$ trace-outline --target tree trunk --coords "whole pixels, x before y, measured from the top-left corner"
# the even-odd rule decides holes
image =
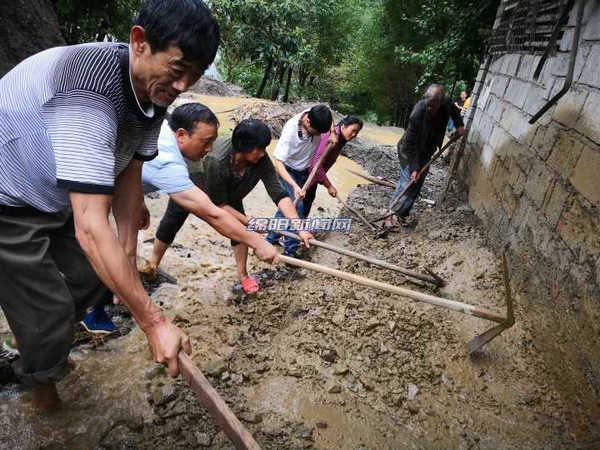
[[[298,84],[298,88],[297,92],[298,96],[302,97],[303,96],[304,88],[306,82],[307,72],[303,67],[304,66],[300,65],[297,70],[298,70],[297,76]]]
[[[283,99],[283,102],[288,102],[289,98],[290,87],[293,71],[293,67],[289,66],[286,85],[285,92]]]
[[[28,1],[0,1],[0,36],[2,44],[0,48],[0,77],[24,59],[38,52],[52,47],[66,45],[61,32],[55,11],[50,1]]]
[[[265,88],[272,68],[273,62],[272,58],[268,58],[267,61],[267,65],[265,69],[264,75],[261,81],[261,83],[257,91],[256,96],[257,98],[261,98],[263,94]]]
[[[272,92],[271,99],[272,101],[276,101],[278,98],[280,90],[282,84],[286,69],[285,64],[281,61],[278,65],[277,76],[276,83]]]
[[[457,82],[457,77],[455,77],[449,97],[453,102],[454,100],[454,94]]]
[[[400,102],[397,100],[396,102],[394,118],[393,125],[397,127],[399,127],[401,111]]]

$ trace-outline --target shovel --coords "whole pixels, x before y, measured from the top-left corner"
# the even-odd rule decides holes
[[[500,334],[507,329],[513,326],[515,322],[512,297],[508,272],[508,265],[505,251],[503,254],[503,273],[505,289],[505,293],[507,308],[507,316],[504,322],[490,329],[478,336],[477,336],[470,341],[467,346],[470,355],[472,355]]]
[[[422,274],[400,266],[375,258],[371,257],[324,242],[320,241],[314,238],[310,240],[310,244],[328,250],[364,261],[376,266],[398,272],[409,277],[430,283],[437,287],[442,287],[445,283],[443,279],[428,269],[426,269],[428,275]],[[302,239],[296,234],[285,231],[279,231],[278,234],[300,241]]]
[[[369,174],[362,174],[356,171],[350,169],[346,169],[346,170],[354,175],[359,177],[376,184],[394,189],[395,189],[396,185],[393,182],[368,175]]]

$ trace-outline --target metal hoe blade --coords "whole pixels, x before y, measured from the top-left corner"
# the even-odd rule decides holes
[[[503,270],[505,289],[505,294],[507,305],[507,317],[504,323],[498,325],[473,338],[467,345],[470,356],[471,355],[479,350],[484,346],[503,332],[513,326],[515,322],[514,315],[513,304],[508,273],[508,267],[506,253],[503,251]]]

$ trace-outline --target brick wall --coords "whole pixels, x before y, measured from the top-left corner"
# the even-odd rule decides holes
[[[532,78],[540,57],[526,54],[508,54],[493,60],[480,95],[461,168],[462,178],[468,190],[470,203],[488,228],[489,241],[498,249],[508,247],[514,282],[521,293],[519,308],[531,318],[540,316],[536,326],[540,348],[563,355],[571,383],[600,396],[600,177],[600,1],[587,0],[573,84],[569,92],[534,125],[527,124],[530,117],[562,88],[567,71],[575,19],[573,10],[558,53],[547,61],[538,82]]]

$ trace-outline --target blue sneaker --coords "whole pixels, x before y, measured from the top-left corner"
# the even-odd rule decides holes
[[[94,307],[84,318],[81,323],[88,332],[95,334],[110,334],[116,332],[117,328],[105,311],[103,306],[101,307]]]

